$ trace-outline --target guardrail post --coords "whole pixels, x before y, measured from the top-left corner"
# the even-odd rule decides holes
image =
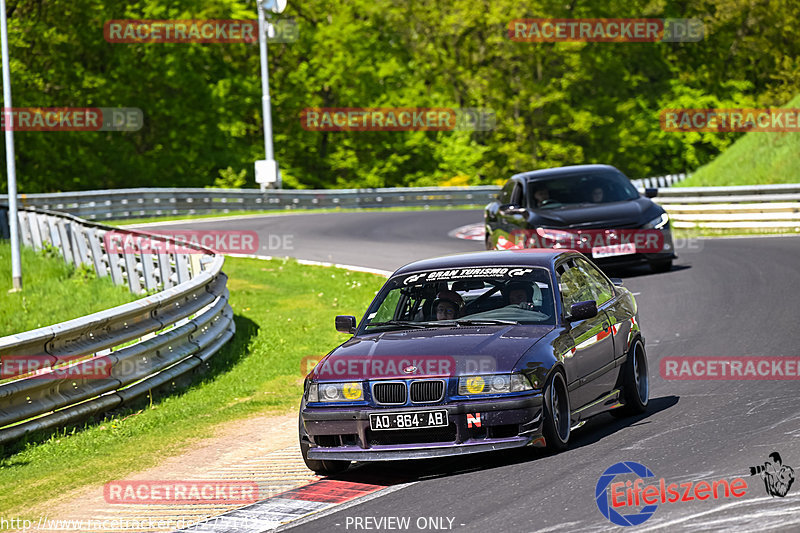
[[[157,283],[155,278],[154,257],[154,253],[142,253],[141,256],[142,270],[144,283],[146,291],[151,291],[157,289]]]
[[[189,280],[190,279],[188,265],[188,257],[184,254],[175,254],[176,260],[176,266],[178,281],[179,284]]]
[[[60,219],[55,222],[57,227],[61,245],[61,249],[64,259],[67,264],[74,264],[72,259],[73,259],[68,233],[68,230],[66,226],[67,223]]]
[[[106,277],[108,274],[108,270],[106,265],[103,260],[103,253],[100,245],[98,233],[94,228],[86,228],[86,235],[89,241],[89,246],[91,251],[92,261],[94,265],[95,271],[99,278]]]
[[[84,234],[84,228],[73,224],[71,226],[72,231],[74,256],[77,264],[84,264],[89,265],[91,264]]]
[[[158,264],[160,275],[160,281],[164,290],[171,288],[174,284],[172,278],[172,269],[170,259],[170,255],[165,253],[158,253]]]
[[[129,251],[123,250],[124,261],[128,284],[130,292],[134,294],[139,294],[142,292],[137,266],[136,256]]]
[[[18,211],[18,216],[20,235],[22,239],[23,244],[30,247],[32,244],[30,233],[29,222],[26,211]]]
[[[39,219],[39,215],[35,213],[29,213],[29,222],[31,233],[32,245],[34,250],[39,251],[43,248],[43,244],[38,219]]]

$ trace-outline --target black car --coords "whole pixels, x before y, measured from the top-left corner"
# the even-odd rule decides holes
[[[648,364],[634,296],[620,284],[615,284],[584,256],[576,251],[520,250],[470,253],[420,261],[404,266],[394,273],[379,292],[357,327],[354,316],[336,316],[336,328],[354,336],[322,358],[306,378],[299,418],[300,449],[308,468],[325,475],[346,469],[352,461],[406,460],[465,454],[528,446],[547,447],[557,451],[567,447],[571,431],[592,416],[607,411],[617,414],[641,413],[647,408],[649,391]]]
[[[651,200],[657,193],[657,189],[648,189],[643,197],[628,178],[615,167],[604,165],[580,165],[526,172],[512,176],[499,193],[498,198],[487,206],[485,213],[486,249],[537,248],[577,249],[590,257],[599,265],[648,263],[654,272],[670,271],[675,254],[668,215],[663,208]]]

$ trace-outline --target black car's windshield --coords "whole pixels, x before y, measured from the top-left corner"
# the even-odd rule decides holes
[[[389,280],[376,298],[368,311],[365,326],[366,331],[439,327],[456,327],[482,325],[555,324],[554,301],[549,271],[543,267],[493,266],[448,269],[398,276]]]
[[[529,182],[529,205],[533,208],[549,209],[578,204],[599,204],[632,200],[639,198],[639,193],[627,177],[619,173],[608,171],[583,173],[553,178],[536,179]]]

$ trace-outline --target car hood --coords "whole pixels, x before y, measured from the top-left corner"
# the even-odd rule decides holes
[[[535,343],[552,330],[555,326],[522,325],[518,326],[494,326],[438,328],[415,330],[391,331],[354,337],[337,348],[320,361],[310,375],[311,379],[332,380],[356,380],[386,378],[410,378],[435,375],[442,376],[511,372],[517,362]],[[414,367],[413,371],[407,371],[409,367]]]
[[[661,211],[656,204],[647,198],[641,197],[635,200],[595,205],[596,204],[584,204],[553,209],[538,209],[533,211],[529,220],[534,226],[576,228],[630,228],[639,226],[658,216]]]

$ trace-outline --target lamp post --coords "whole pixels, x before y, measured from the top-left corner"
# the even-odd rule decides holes
[[[22,281],[18,221],[15,157],[11,90],[6,9],[6,0],[0,0],[0,33],[2,60],[3,92],[3,100],[5,124],[5,134],[9,208],[9,223],[11,243],[12,269],[12,280],[13,286],[12,291],[18,291],[22,289]]]
[[[266,10],[276,14],[280,13],[285,9],[287,0],[257,0],[259,38],[262,86],[262,107],[265,151],[265,160],[256,161],[255,166],[256,182],[260,184],[262,191],[269,186],[281,188],[281,179],[278,164],[274,157],[272,138],[272,129],[271,108],[269,88],[268,51],[267,40],[271,25],[266,19]]]

